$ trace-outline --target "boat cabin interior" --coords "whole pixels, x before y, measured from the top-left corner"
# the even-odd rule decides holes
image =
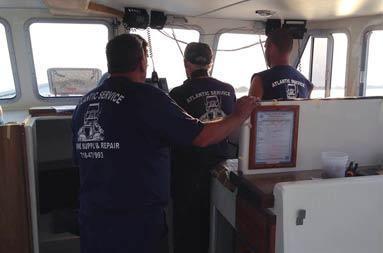
[[[0,0],[0,252],[21,253],[80,253],[80,240],[77,219],[79,183],[79,171],[73,161],[71,116],[81,97],[108,78],[105,48],[108,41],[118,35],[126,33],[140,34],[149,44],[147,82],[167,93],[187,80],[184,65],[184,49],[189,42],[203,42],[209,45],[214,53],[210,75],[233,86],[237,98],[248,95],[253,74],[269,69],[265,56],[265,43],[268,32],[283,26],[294,34],[294,43],[289,63],[314,84],[310,99],[286,101],[261,101],[259,107],[239,130],[237,159],[229,160],[215,168],[211,168],[210,211],[209,253],[304,253],[329,252],[350,253],[365,252],[374,253],[383,252],[383,219],[383,180],[380,175],[383,164],[383,77],[383,0],[378,0],[162,0]],[[347,154],[346,162],[355,161],[360,165],[353,177],[325,174],[327,154]],[[169,231],[167,252],[173,252],[172,207],[170,202],[167,212]],[[99,107],[88,108],[89,114],[97,113]],[[151,75],[155,70],[159,79]]]

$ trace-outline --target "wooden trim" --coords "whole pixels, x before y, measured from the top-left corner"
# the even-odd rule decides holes
[[[28,177],[26,151],[25,129],[23,125],[6,125],[0,127],[0,252],[25,253],[32,252],[32,234]]]
[[[29,236],[28,235],[29,241],[29,252],[33,252],[33,237],[32,220],[32,216],[30,193],[29,175],[28,164],[27,147],[26,132],[25,125],[21,125],[21,134],[22,138],[21,142],[23,158],[24,177],[25,185],[26,202],[27,222],[27,229]]]
[[[299,105],[292,105],[290,106],[261,106],[256,108],[253,112],[251,116],[251,120],[252,126],[250,134],[249,159],[249,170],[260,169],[281,168],[296,167],[297,152],[298,140],[299,116]],[[258,164],[254,161],[256,161],[256,153],[255,151],[257,123],[257,113],[263,111],[290,111],[294,113],[294,120],[293,141],[291,161],[292,162],[286,163],[262,164]]]
[[[93,11],[102,13],[109,14],[122,18],[124,17],[124,12],[121,11],[110,7],[105,5],[100,4],[90,1],[88,7],[86,8],[90,11]]]
[[[275,253],[276,237],[276,224],[274,223],[275,224],[270,224],[268,228],[269,230],[269,253]]]
[[[72,116],[73,113],[75,109],[60,110],[60,107],[48,106],[46,107],[33,107],[29,109],[29,114],[33,117],[52,116]]]

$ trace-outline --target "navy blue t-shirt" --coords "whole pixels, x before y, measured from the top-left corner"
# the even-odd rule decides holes
[[[298,71],[294,68],[288,65],[279,65],[281,66],[276,66],[270,69],[253,75],[252,80],[255,76],[259,76],[261,78],[263,85],[263,95],[262,100],[285,99],[309,98],[311,92],[313,88],[313,84],[308,80]]]
[[[198,120],[185,113],[170,97],[160,90],[147,84],[130,82],[127,78],[119,77],[111,77],[103,82],[103,84],[83,97],[76,109],[73,116],[73,137],[75,158],[80,168],[80,210],[84,213],[99,211],[121,212],[128,211],[137,211],[164,206],[168,203],[170,179],[170,168],[169,145],[190,145],[203,128],[203,124]]]
[[[209,77],[206,71],[201,70],[192,74],[203,78],[192,78],[187,80],[180,86],[175,88],[170,92],[170,96],[176,101],[178,105],[184,109],[187,113],[203,122],[209,122],[220,119],[232,113],[234,109],[236,98],[234,88],[230,85],[213,78]],[[190,184],[189,189],[195,187],[190,179],[190,173],[195,176],[199,173],[198,170],[202,170],[201,175],[207,173],[202,177],[209,178],[208,169],[215,165],[223,160],[236,157],[236,147],[229,143],[227,138],[217,144],[211,145],[205,148],[195,147],[186,147],[178,146],[174,148],[172,157],[174,166],[173,175],[174,177],[173,184],[182,184],[182,188]],[[182,180],[183,176],[186,180]]]
[[[234,88],[228,84],[211,77],[203,77],[201,78],[189,79],[184,82],[182,86],[176,87],[170,92],[170,96],[187,112],[194,117],[198,118],[203,122],[210,122],[225,117],[233,112],[236,99]]]

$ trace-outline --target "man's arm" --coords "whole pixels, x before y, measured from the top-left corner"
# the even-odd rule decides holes
[[[228,136],[228,140],[230,144],[237,146],[239,142],[239,136],[240,130],[239,128],[235,130]],[[237,99],[234,88],[232,87],[233,102],[233,106],[231,109],[230,115],[235,109],[235,104],[237,100]]]
[[[256,75],[252,80],[251,83],[251,85],[249,93],[250,96],[253,96],[257,98],[262,99],[263,95],[263,86],[262,79],[260,77]]]
[[[252,97],[244,97],[238,100],[233,113],[224,120],[205,124],[187,114],[182,108],[177,105],[175,101],[161,91],[147,86],[144,91],[147,100],[139,99],[134,102],[138,105],[135,113],[145,130],[157,135],[162,139],[172,145],[185,146],[194,145],[204,147],[221,141],[237,128],[248,118],[253,110],[256,106],[256,98]],[[146,101],[152,101],[149,103]]]
[[[204,127],[197,137],[193,141],[193,145],[200,147],[205,147],[217,143],[221,141],[229,135],[235,130],[249,117],[251,113],[255,108],[257,104],[257,99],[254,97],[243,97],[237,100],[234,112],[229,116],[219,121],[204,124]]]

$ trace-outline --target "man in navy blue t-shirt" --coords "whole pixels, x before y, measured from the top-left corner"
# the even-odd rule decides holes
[[[80,210],[79,214],[81,241],[81,249],[83,253],[103,253],[158,252],[158,246],[166,231],[165,219],[163,209],[168,204],[170,168],[169,145],[193,145],[202,147],[219,142],[237,128],[250,114],[256,105],[255,98],[247,97],[238,101],[232,115],[218,122],[210,123],[203,123],[187,114],[168,96],[160,90],[145,83],[147,64],[146,42],[140,36],[124,34],[113,39],[107,45],[106,52],[110,76],[101,85],[84,96],[79,103],[73,115],[73,139],[74,157],[80,168]]]
[[[251,81],[251,86],[249,94],[261,99],[262,100],[268,100],[279,99],[283,100],[301,98],[309,98],[312,90],[313,90],[313,84],[308,80],[298,71],[296,69],[289,65],[289,59],[293,46],[293,38],[286,29],[277,29],[270,34],[267,39],[266,42],[265,58],[270,69],[253,75]]]
[[[210,176],[210,170],[223,160],[236,157],[236,148],[225,139],[219,143],[205,148],[177,146],[172,150],[172,173],[174,240],[174,247],[175,253],[208,253],[209,242]],[[169,94],[187,113],[203,122],[210,122],[224,118],[233,112],[236,100],[234,88],[230,85],[209,76],[209,71],[211,67],[213,54],[211,49],[207,44],[193,42],[187,45],[184,54],[184,65],[188,79],[180,86],[173,89]]]

